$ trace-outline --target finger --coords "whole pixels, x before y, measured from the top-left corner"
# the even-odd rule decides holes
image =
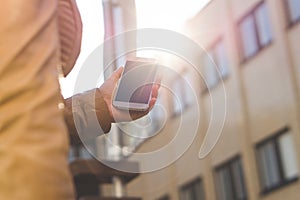
[[[121,67],[119,68],[113,72],[113,75],[112,73],[111,78],[114,78],[112,79],[116,81],[119,80],[121,76],[124,69],[125,68]]]
[[[159,85],[160,87],[162,79],[162,74],[160,74],[156,77],[155,84],[155,85]]]
[[[158,83],[154,84],[157,86],[157,90],[159,90],[161,86],[160,82],[158,85]]]
[[[147,110],[143,111],[135,111],[131,110],[129,111],[131,118],[131,120],[135,120],[140,118],[146,115],[151,111],[155,104],[156,100],[156,98],[152,98],[149,103],[149,108]]]
[[[155,104],[157,99],[156,98],[152,98],[149,103],[149,111],[153,108]]]
[[[162,77],[159,75],[156,79],[152,89],[154,89],[152,91],[153,95],[151,96],[156,97],[157,97],[158,93],[159,88],[160,90]]]
[[[159,86],[157,85],[153,85],[152,90],[152,98],[157,98],[158,94],[158,92]]]

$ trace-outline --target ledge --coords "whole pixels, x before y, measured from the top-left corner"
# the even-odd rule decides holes
[[[95,159],[79,159],[70,163],[70,169],[72,174],[74,178],[75,179],[80,180],[78,179],[84,180],[89,179],[92,175],[98,183],[101,184],[101,183],[110,184],[112,183],[112,179],[115,175],[116,176],[121,178],[124,184],[128,183],[132,180],[139,176],[139,174],[137,173],[133,173],[123,172],[112,168],[107,166],[118,167],[122,166],[122,168],[130,169],[133,171],[138,171],[139,167],[138,163],[136,162],[121,161],[117,162],[113,161],[104,161],[104,164],[99,161]]]

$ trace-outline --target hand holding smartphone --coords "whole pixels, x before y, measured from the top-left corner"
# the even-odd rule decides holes
[[[113,104],[116,108],[130,110],[144,111],[148,109],[151,98],[152,88],[156,78],[157,67],[157,63],[155,59],[143,58],[136,58],[131,60],[127,60],[120,80],[113,100]]]

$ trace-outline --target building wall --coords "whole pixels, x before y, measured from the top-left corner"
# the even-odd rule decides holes
[[[141,196],[144,200],[156,199],[166,194],[175,200],[179,199],[179,188],[197,177],[202,178],[206,199],[217,199],[214,172],[216,167],[237,155],[241,157],[248,199],[264,199],[268,200],[291,199],[299,199],[300,184],[299,180],[264,195],[260,195],[261,191],[255,149],[256,144],[272,135],[283,127],[289,127],[295,144],[298,161],[300,167],[300,103],[300,59],[298,55],[300,50],[300,42],[299,38],[300,24],[296,23],[292,26],[288,26],[284,1],[265,0],[269,13],[273,36],[272,42],[247,61],[241,61],[241,43],[236,25],[240,19],[261,1],[257,0],[212,0],[201,12],[187,23],[188,36],[208,49],[221,37],[224,42],[228,58],[229,74],[223,81],[226,91],[227,107],[226,121],[219,141],[210,154],[202,160],[198,159],[199,150],[204,138],[205,132],[208,128],[211,110],[211,98],[223,99],[222,87],[220,83],[211,89],[210,93],[201,91],[200,86],[202,80],[195,80],[195,88],[199,87],[198,102],[191,105],[182,113],[183,117],[192,118],[196,107],[200,107],[201,115],[201,126],[194,142],[185,154],[173,164],[158,171],[144,174],[128,185],[128,194],[135,196]],[[174,134],[174,129],[178,124],[178,118],[174,117],[169,119],[167,124],[159,135],[147,141],[138,151],[145,152],[150,150],[159,143],[167,142]],[[223,101],[213,107],[218,110]],[[189,130],[188,124],[184,129]]]

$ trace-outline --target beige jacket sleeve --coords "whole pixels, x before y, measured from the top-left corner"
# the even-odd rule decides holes
[[[56,68],[60,56],[58,52],[59,46],[57,30],[56,11],[57,2],[53,0],[10,0],[1,2],[0,11],[0,200],[65,200],[74,199],[74,192],[71,177],[68,168],[67,158],[68,148],[68,136],[62,113],[58,108],[58,103],[62,101],[57,76]]]
[[[104,133],[108,133],[111,128],[111,124],[113,120],[109,113],[109,110],[99,89],[95,89],[79,94],[65,100],[65,107],[64,111],[66,123],[71,137],[72,143],[77,144],[86,141],[93,140],[100,135]]]

